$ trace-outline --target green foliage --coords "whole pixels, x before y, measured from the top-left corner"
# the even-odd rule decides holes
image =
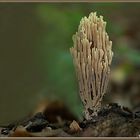
[[[49,95],[50,94],[54,94],[67,103],[75,113],[79,116],[81,116],[81,110],[82,106],[80,104],[78,92],[77,87],[76,77],[74,68],[71,55],[70,54],[69,49],[72,45],[72,36],[75,31],[77,27],[81,17],[82,17],[81,12],[77,12],[66,9],[66,13],[60,9],[62,8],[60,3],[59,6],[51,5],[51,6],[46,4],[40,7],[39,8],[39,14],[42,21],[46,26],[46,31],[44,31],[44,38],[42,39],[43,43],[41,47],[42,49],[44,63],[45,69],[46,83],[46,89]],[[76,10],[74,7],[73,8]],[[51,17],[50,15],[51,12]]]

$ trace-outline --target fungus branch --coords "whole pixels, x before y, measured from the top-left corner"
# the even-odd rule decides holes
[[[112,49],[112,41],[109,40],[109,37],[106,31],[106,22],[104,22],[102,15],[98,18],[95,13],[91,13],[88,18],[86,17],[82,18],[79,25],[78,30],[74,36],[73,34],[73,40],[74,46],[70,49],[75,67],[79,85],[79,91],[82,102],[85,108],[85,118],[88,120],[92,119],[92,116],[96,115],[100,108],[102,99],[106,91],[109,79],[110,71],[110,67],[112,59],[113,54]]]

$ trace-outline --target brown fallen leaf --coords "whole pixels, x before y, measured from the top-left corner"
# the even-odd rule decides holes
[[[77,132],[82,130],[82,129],[79,125],[74,119],[73,121],[70,125],[69,128],[70,126],[70,131],[73,132]]]
[[[11,134],[10,133],[9,137],[32,137],[32,135],[28,132],[26,130],[23,126],[18,126],[15,131]]]
[[[50,127],[47,127],[40,132],[30,132],[26,131],[25,127],[21,126],[18,126],[14,132],[10,135],[8,136],[11,137],[45,137],[56,136],[62,133],[63,133],[65,132],[61,129],[52,130]]]
[[[32,114],[33,115],[34,115],[39,112],[42,112],[46,117],[47,115],[47,118],[48,122],[53,123],[59,123],[60,119],[62,121],[60,122],[68,120],[70,121],[75,120],[77,120],[77,117],[70,111],[69,107],[66,106],[64,102],[57,100],[50,100],[44,99],[46,100],[41,101],[37,106],[35,110]]]

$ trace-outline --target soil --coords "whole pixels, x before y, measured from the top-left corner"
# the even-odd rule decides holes
[[[57,115],[58,121],[50,121],[48,120],[46,112],[40,112],[35,114],[35,115],[25,118],[24,120],[12,123],[7,126],[1,126],[0,131],[0,136],[3,137],[23,137],[27,136],[32,137],[49,137],[47,136],[56,137],[139,137],[140,135],[140,110],[135,111],[131,111],[130,109],[120,106],[119,105],[115,103],[111,103],[101,108],[101,109],[98,113],[98,115],[93,117],[92,120],[88,121],[84,119],[84,120],[80,122],[74,118],[72,114],[68,116],[72,117],[64,119],[66,118],[64,117],[68,115],[67,114],[61,118],[61,114],[59,114],[59,118]]]

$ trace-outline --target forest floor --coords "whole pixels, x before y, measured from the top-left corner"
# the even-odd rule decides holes
[[[16,122],[12,123],[7,126],[1,126],[0,129],[0,136],[3,137],[56,137],[139,137],[140,135],[140,111],[132,111],[127,108],[119,106],[118,104],[114,103],[102,107],[97,116],[93,117],[93,119],[89,121],[84,120],[80,121],[76,120],[73,116],[69,114],[64,114],[67,112],[64,110],[62,111],[65,116],[66,117],[59,115],[59,117],[57,117],[57,122],[54,118],[54,116],[51,116],[54,112],[51,114],[52,113],[46,112],[50,115],[47,116],[46,113],[42,113],[42,112],[37,113],[32,116],[26,118],[21,121]],[[59,113],[55,110],[55,114],[56,112]]]

